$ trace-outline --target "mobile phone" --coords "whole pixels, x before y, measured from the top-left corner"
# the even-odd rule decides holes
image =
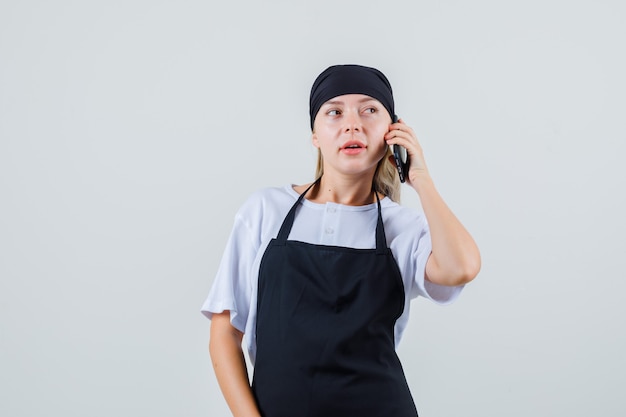
[[[409,160],[407,152],[405,148],[399,145],[395,144],[392,147],[394,159],[397,169],[401,183],[405,182],[408,172]],[[393,114],[392,123],[396,123],[398,121],[398,117]]]

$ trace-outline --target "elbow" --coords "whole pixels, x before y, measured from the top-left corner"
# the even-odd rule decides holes
[[[470,283],[478,274],[480,268],[479,266],[475,268],[469,268],[464,271],[463,272],[458,274],[456,278],[456,286],[463,285]]]
[[[475,259],[471,259],[466,261],[462,266],[460,266],[455,277],[456,285],[463,285],[467,284],[473,280],[478,274],[480,270],[481,266],[480,257],[476,257]]]
[[[426,276],[428,280],[439,285],[450,286],[459,286],[464,285],[472,281],[478,274],[481,268],[481,256],[476,244],[458,247],[454,246],[451,249],[445,246],[438,251],[433,250],[426,264]]]
[[[459,284],[457,285],[463,285],[468,283],[472,281],[478,274],[481,268],[481,257],[478,248],[474,247],[474,250],[467,250],[462,258],[462,262],[457,265],[456,272],[457,272],[456,279]]]
[[[461,286],[469,283],[477,276],[481,267],[480,258],[479,256],[474,258],[467,258],[462,262],[447,264],[446,267],[438,268],[433,268],[427,272],[427,278],[432,282],[440,285],[449,286]],[[434,264],[438,264],[435,261]]]

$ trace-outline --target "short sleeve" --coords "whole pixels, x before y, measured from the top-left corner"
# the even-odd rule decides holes
[[[252,266],[258,251],[258,240],[239,212],[235,218],[234,225],[224,251],[216,276],[208,296],[201,309],[202,313],[210,319],[214,313],[220,313],[229,309],[232,326],[244,332],[249,313],[253,287],[252,278]]]

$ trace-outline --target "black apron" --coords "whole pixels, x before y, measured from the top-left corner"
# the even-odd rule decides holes
[[[257,352],[252,387],[262,417],[417,417],[417,412],[394,346],[394,325],[404,308],[404,288],[399,269],[386,242],[379,199],[375,249],[361,249],[313,244],[287,240],[294,221],[296,212],[309,187],[299,198],[288,213],[276,238],[270,242],[263,256],[259,270],[256,333]]]

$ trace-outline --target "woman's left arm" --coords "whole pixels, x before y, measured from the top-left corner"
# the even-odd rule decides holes
[[[386,134],[385,139],[389,145],[398,144],[405,147],[410,158],[410,166],[406,182],[418,193],[430,229],[432,245],[432,252],[427,262],[426,269],[426,278],[430,281],[439,285],[452,286],[460,285],[470,282],[479,272],[481,263],[479,249],[469,233],[449,208],[436,189],[426,166],[421,147],[413,130],[401,120],[390,126],[390,131]]]

